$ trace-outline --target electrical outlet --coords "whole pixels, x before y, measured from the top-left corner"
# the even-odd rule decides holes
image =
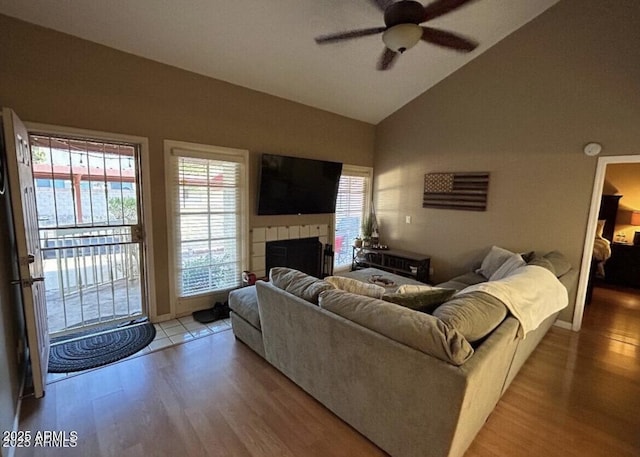
[[[434,270],[431,266],[429,269],[429,275],[432,276],[434,275]]]
[[[407,215],[406,217],[405,215],[405,220],[406,224],[411,224],[411,216]]]

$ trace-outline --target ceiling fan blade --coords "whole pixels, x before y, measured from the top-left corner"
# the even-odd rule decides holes
[[[422,22],[430,20],[436,18],[456,9],[461,7],[468,3],[469,3],[475,0],[436,0],[436,1],[424,7],[424,12],[425,16]]]
[[[386,47],[379,59],[377,66],[377,69],[382,71],[390,69],[393,65],[395,61],[399,54],[387,48]]]
[[[324,35],[315,38],[316,43],[321,44],[331,43],[339,41],[367,36],[377,34],[385,31],[387,27],[378,27],[372,28],[355,30],[344,32],[340,32],[332,34]]]
[[[422,26],[423,32],[421,39],[424,41],[440,46],[464,52],[469,52],[474,50],[478,45],[478,43],[472,40],[451,32],[428,27]]]
[[[387,7],[392,3],[393,3],[393,0],[371,0],[372,3],[382,11],[384,12]]]

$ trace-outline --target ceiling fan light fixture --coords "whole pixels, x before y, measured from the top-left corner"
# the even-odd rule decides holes
[[[382,38],[384,43],[388,49],[397,52],[402,53],[416,45],[421,38],[423,33],[422,29],[419,25],[411,23],[397,24],[383,32]]]

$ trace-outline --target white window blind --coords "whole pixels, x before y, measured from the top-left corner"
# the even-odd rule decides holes
[[[356,167],[344,165],[340,180],[336,204],[335,225],[336,229],[334,249],[335,253],[334,268],[338,269],[350,266],[352,259],[352,247],[354,239],[360,234],[362,221],[370,200],[371,176],[372,172],[370,168]]]
[[[228,157],[174,149],[170,159],[172,166],[172,201],[175,248],[174,255],[174,269],[176,276],[176,292],[178,297],[186,297],[238,287],[241,282],[242,260],[242,239],[243,227],[242,202],[246,191],[243,180],[244,166],[243,160],[232,156]]]

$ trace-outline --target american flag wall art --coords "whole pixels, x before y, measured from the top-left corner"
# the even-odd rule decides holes
[[[425,174],[424,184],[423,207],[428,208],[453,209],[460,210],[485,211],[487,203],[489,176],[489,172],[452,172],[448,173],[431,173]]]

